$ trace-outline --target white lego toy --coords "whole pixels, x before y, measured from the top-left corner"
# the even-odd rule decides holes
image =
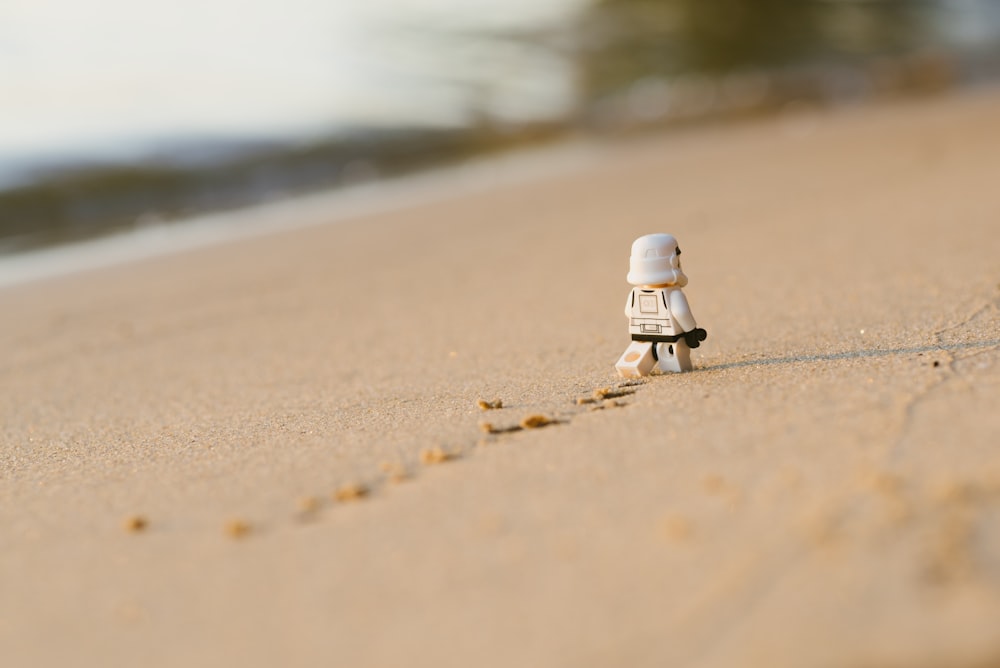
[[[648,375],[658,363],[663,372],[679,372],[692,370],[690,348],[697,348],[707,336],[706,330],[698,328],[682,289],[689,281],[681,269],[680,256],[681,252],[674,237],[668,234],[651,234],[640,237],[632,244],[629,273],[626,280],[634,286],[626,303],[625,314],[628,319],[632,342],[616,363],[616,369],[621,377],[636,377]]]

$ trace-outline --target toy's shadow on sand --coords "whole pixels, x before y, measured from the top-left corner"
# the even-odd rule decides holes
[[[945,352],[1000,347],[1000,339],[993,340],[950,344],[940,344],[912,347],[877,349],[867,349],[824,354],[802,355],[773,358],[766,358],[726,363],[703,367],[704,371],[718,370],[769,365],[777,365],[885,357],[904,354],[918,354],[930,352]]]

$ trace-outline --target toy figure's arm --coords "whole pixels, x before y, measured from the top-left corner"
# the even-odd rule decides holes
[[[697,327],[696,321],[690,309],[687,299],[681,290],[674,290],[670,292],[670,310],[678,324],[684,332],[691,331]]]
[[[624,312],[626,318],[631,319],[631,310],[633,305],[635,293],[633,289],[626,301]]]
[[[681,290],[673,290],[670,296],[670,306],[672,314],[684,333],[684,340],[690,348],[696,348],[700,346],[700,342],[707,338],[707,333],[704,329],[698,328],[685,296]]]

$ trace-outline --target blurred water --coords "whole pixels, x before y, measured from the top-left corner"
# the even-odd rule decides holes
[[[25,165],[50,163],[72,158],[118,161],[157,151],[169,152],[178,141],[189,150],[204,138],[219,142],[317,136],[356,126],[460,125],[484,105],[493,116],[515,120],[563,114],[573,98],[567,64],[549,54],[492,42],[460,39],[462,33],[516,29],[561,22],[581,4],[579,0],[504,0],[368,0],[176,0],[152,3],[130,0],[3,0],[0,4],[0,179],[14,180]]]
[[[912,13],[933,9],[937,41],[965,46],[994,42],[1000,32],[1000,0],[842,1],[836,3],[723,0],[367,0],[176,0],[152,3],[118,0],[3,0],[0,4],[0,184],[24,177],[25,166],[77,159],[120,161],[158,152],[181,153],[197,160],[199,147],[208,156],[223,143],[312,137],[357,127],[462,126],[488,116],[494,123],[566,117],[589,85],[601,90],[608,71],[616,87],[623,77],[648,75],[650,58],[690,69],[722,62],[735,47],[734,59],[753,57],[755,45],[780,45],[789,39],[779,19],[791,17],[796,35],[816,43],[831,39],[835,31],[809,32],[812,6],[844,7],[836,29],[854,39],[892,40]],[[746,7],[754,19],[731,34],[698,24],[722,25],[727,17]],[[628,32],[613,48],[588,51],[587,42],[616,29]],[[537,39],[486,39],[488,35],[544,35]],[[544,36],[566,35],[561,47]],[[625,61],[624,71],[616,70],[614,60]]]

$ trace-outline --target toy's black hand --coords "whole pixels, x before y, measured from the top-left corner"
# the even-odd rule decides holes
[[[701,342],[707,338],[707,331],[701,328],[696,328],[683,334],[684,339],[689,348],[698,348]]]

